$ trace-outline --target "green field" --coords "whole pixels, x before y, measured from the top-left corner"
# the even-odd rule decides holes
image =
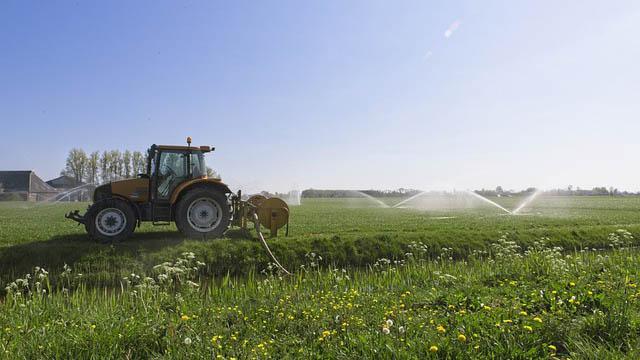
[[[506,216],[497,208],[485,207],[463,210],[423,211],[379,208],[364,199],[305,199],[302,206],[292,207],[290,236],[271,239],[272,248],[285,265],[295,269],[306,261],[305,254],[312,252],[322,254],[326,263],[338,266],[366,266],[381,258],[403,258],[412,242],[421,242],[427,245],[432,258],[439,256],[442,248],[450,248],[454,258],[464,258],[474,250],[487,250],[489,244],[505,234],[512,240],[526,246],[543,237],[549,238],[549,244],[577,250],[587,247],[606,248],[608,234],[621,227],[640,237],[640,197],[615,198],[611,197],[548,197],[535,202],[525,216]],[[245,275],[251,270],[264,270],[269,260],[257,241],[245,238],[230,230],[230,238],[212,241],[185,240],[172,226],[154,226],[145,223],[130,240],[112,247],[96,244],[87,239],[84,228],[62,217],[67,210],[86,208],[87,204],[56,204],[0,203],[0,282],[5,282],[30,271],[35,265],[59,270],[65,263],[96,278],[96,283],[118,285],[122,277],[131,272],[149,271],[156,264],[175,258],[184,251],[194,251],[206,264],[205,275]],[[520,198],[495,199],[508,208],[513,208]],[[398,199],[384,199],[392,205]]]
[[[270,267],[266,254],[255,240],[241,237],[237,231],[229,231],[228,238],[209,241],[185,240],[171,227],[142,226],[128,242],[107,246],[92,243],[82,229],[62,217],[66,210],[87,207],[83,204],[0,203],[0,283],[4,290],[0,314],[0,356],[11,358],[185,358],[189,357],[258,358],[310,357],[315,358],[459,358],[638,357],[640,323],[637,285],[640,271],[636,246],[640,238],[640,197],[550,197],[537,200],[522,216],[506,216],[494,208],[422,210],[378,208],[360,199],[303,199],[303,206],[292,207],[290,236],[269,240],[273,250],[283,265],[294,272],[294,277],[282,277]],[[493,199],[512,209],[521,198]],[[34,272],[37,265],[50,273]],[[390,205],[399,199],[386,199]]]

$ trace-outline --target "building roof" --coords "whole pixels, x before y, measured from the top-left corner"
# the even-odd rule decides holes
[[[24,171],[0,171],[0,183],[5,192],[19,192],[42,193],[55,193],[58,191],[46,183],[31,170]]]
[[[83,185],[84,183],[75,181],[75,178],[69,176],[63,175],[59,177],[54,179],[48,180],[46,183],[51,186],[57,189],[67,189],[72,188]]]

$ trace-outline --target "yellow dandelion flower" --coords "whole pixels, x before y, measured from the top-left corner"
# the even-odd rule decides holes
[[[530,332],[534,331],[532,330],[534,329],[530,326],[527,325],[523,326],[524,329]]]
[[[557,350],[556,346],[552,345],[549,345],[548,348],[553,351],[556,352]]]
[[[438,347],[434,345],[432,345],[429,349],[430,352],[435,353],[438,351]]]
[[[543,321],[540,317],[535,317],[534,316],[533,321],[540,323],[544,322]]]
[[[181,316],[181,320],[183,321],[187,321],[190,320],[190,317],[184,314]]]
[[[521,310],[520,315],[525,316],[527,316],[528,315],[526,311],[522,311]]]
[[[458,341],[462,342],[466,342],[466,340],[467,340],[465,335],[463,334],[459,334],[457,338],[458,340]]]
[[[445,334],[446,330],[442,325],[438,325],[436,329],[438,332],[439,333],[443,334],[444,332]]]

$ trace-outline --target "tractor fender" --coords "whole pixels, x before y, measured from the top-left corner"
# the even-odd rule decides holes
[[[231,191],[228,186],[219,180],[215,179],[207,178],[200,178],[187,181],[177,186],[173,192],[170,198],[170,203],[172,206],[176,204],[179,199],[186,191],[195,186],[210,186],[226,194],[231,193]]]

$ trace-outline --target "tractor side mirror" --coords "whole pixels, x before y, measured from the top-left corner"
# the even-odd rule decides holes
[[[140,173],[142,174],[137,174],[137,176],[138,178],[147,179],[149,178],[149,175],[147,174]]]

